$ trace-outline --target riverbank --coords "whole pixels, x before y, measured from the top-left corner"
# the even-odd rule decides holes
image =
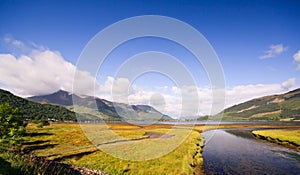
[[[282,145],[286,147],[291,148],[299,152],[300,152],[300,129],[276,129],[272,130],[256,130],[252,131],[252,134],[256,137],[260,139],[266,140],[277,144]]]

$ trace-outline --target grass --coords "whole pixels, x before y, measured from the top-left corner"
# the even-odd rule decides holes
[[[50,159],[60,160],[66,163],[72,164],[93,169],[97,169],[112,174],[203,174],[203,161],[201,153],[201,148],[204,143],[200,133],[186,126],[157,125],[141,126],[114,124],[107,125],[95,124],[86,124],[82,125],[74,124],[52,124],[43,128],[38,128],[33,124],[29,124],[26,130],[30,133],[25,139],[26,143],[23,145],[23,149],[33,149],[38,156],[45,156]],[[87,138],[82,131],[82,130],[87,133]],[[98,144],[98,148],[94,146]],[[148,160],[150,158],[154,159]]]
[[[3,175],[8,175],[21,174],[26,175],[41,174],[62,175],[74,174],[78,174],[78,172],[69,165],[53,161],[51,161],[43,157],[37,157],[33,154],[31,153],[27,154],[17,149],[15,150],[11,150],[9,149],[5,151],[1,150],[0,155],[0,174]]]
[[[300,151],[300,129],[277,129],[275,130],[258,130],[252,131],[253,134],[259,138],[267,140],[273,142],[290,147],[291,146],[295,148],[296,150]]]

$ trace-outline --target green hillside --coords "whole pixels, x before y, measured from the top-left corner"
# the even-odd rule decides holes
[[[37,120],[44,119],[48,120],[48,119],[60,121],[76,121],[76,118],[75,113],[63,107],[49,104],[42,104],[30,101],[14,95],[11,93],[7,91],[3,90],[0,89],[0,104],[4,103],[8,103],[11,107],[17,108],[20,113],[24,118],[24,120]]]
[[[52,94],[30,97],[29,100],[45,104],[54,104],[63,106],[71,110],[75,111],[80,115],[78,119],[81,120],[101,120],[99,119],[108,120],[114,120],[119,121],[123,120],[130,121],[128,120],[137,121],[149,121],[168,120],[172,120],[172,118],[168,116],[161,113],[152,107],[147,105],[130,105],[123,103],[112,102],[107,100],[85,95],[80,95],[72,94],[68,92],[60,90]],[[73,100],[77,102],[73,106]]]
[[[284,94],[267,96],[259,98],[254,99],[231,107],[224,110],[224,115],[223,120],[272,120],[279,121],[300,120],[300,89],[297,89]]]

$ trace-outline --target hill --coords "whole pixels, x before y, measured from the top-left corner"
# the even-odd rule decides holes
[[[258,98],[230,107],[224,110],[224,115],[223,120],[274,120],[279,121],[300,120],[300,88],[284,94],[274,95]]]
[[[79,120],[99,120],[101,116],[101,118],[105,120],[135,120],[146,121],[150,120],[151,121],[156,120],[154,121],[161,120],[172,120],[172,118],[168,116],[161,113],[152,107],[147,105],[130,105],[122,103],[117,103],[91,96],[81,95],[72,94],[68,92],[61,90],[52,94],[31,97],[27,99],[32,101],[37,102],[44,104],[54,104],[63,106],[71,110],[74,110],[82,116]],[[75,109],[73,105],[73,99],[76,100]],[[96,103],[97,108],[96,109],[92,106]]]
[[[61,106],[54,105],[50,104],[42,104],[30,101],[26,99],[16,96],[9,92],[4,90],[0,89],[0,104],[3,103],[7,103],[11,106],[18,109],[20,113],[24,118],[24,120],[37,120],[44,119],[49,120],[47,119],[62,121],[76,121],[76,117],[75,113]]]

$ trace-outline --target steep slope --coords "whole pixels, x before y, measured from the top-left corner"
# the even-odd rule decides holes
[[[73,104],[72,99],[72,95],[67,92],[61,90],[57,92],[52,94],[41,96],[36,96],[27,98],[29,99],[29,100],[41,103],[48,103],[61,105],[66,106],[72,105]]]
[[[73,103],[72,99],[76,100],[76,112],[78,112],[84,116],[83,120],[87,118],[92,120],[96,120],[100,117],[105,120],[142,120],[140,121],[149,120],[173,120],[170,117],[161,113],[152,107],[147,105],[130,105],[122,103],[111,102],[107,100],[101,99],[96,97],[81,95],[72,94],[68,92],[60,90],[60,91],[47,95],[30,97],[29,100],[41,103],[55,104],[67,107],[69,109],[74,110]],[[97,108],[96,109],[92,106],[96,104]]]
[[[267,96],[259,98],[254,99],[231,107],[224,110],[224,120],[300,120],[300,89],[297,89],[284,94]]]
[[[48,104],[42,104],[30,101],[14,95],[11,93],[7,91],[3,90],[0,89],[0,103],[7,103],[13,107],[18,109],[21,115],[27,120],[28,120],[51,119],[61,121],[76,121],[76,117],[74,112],[70,111],[65,108],[61,106],[54,105]]]

